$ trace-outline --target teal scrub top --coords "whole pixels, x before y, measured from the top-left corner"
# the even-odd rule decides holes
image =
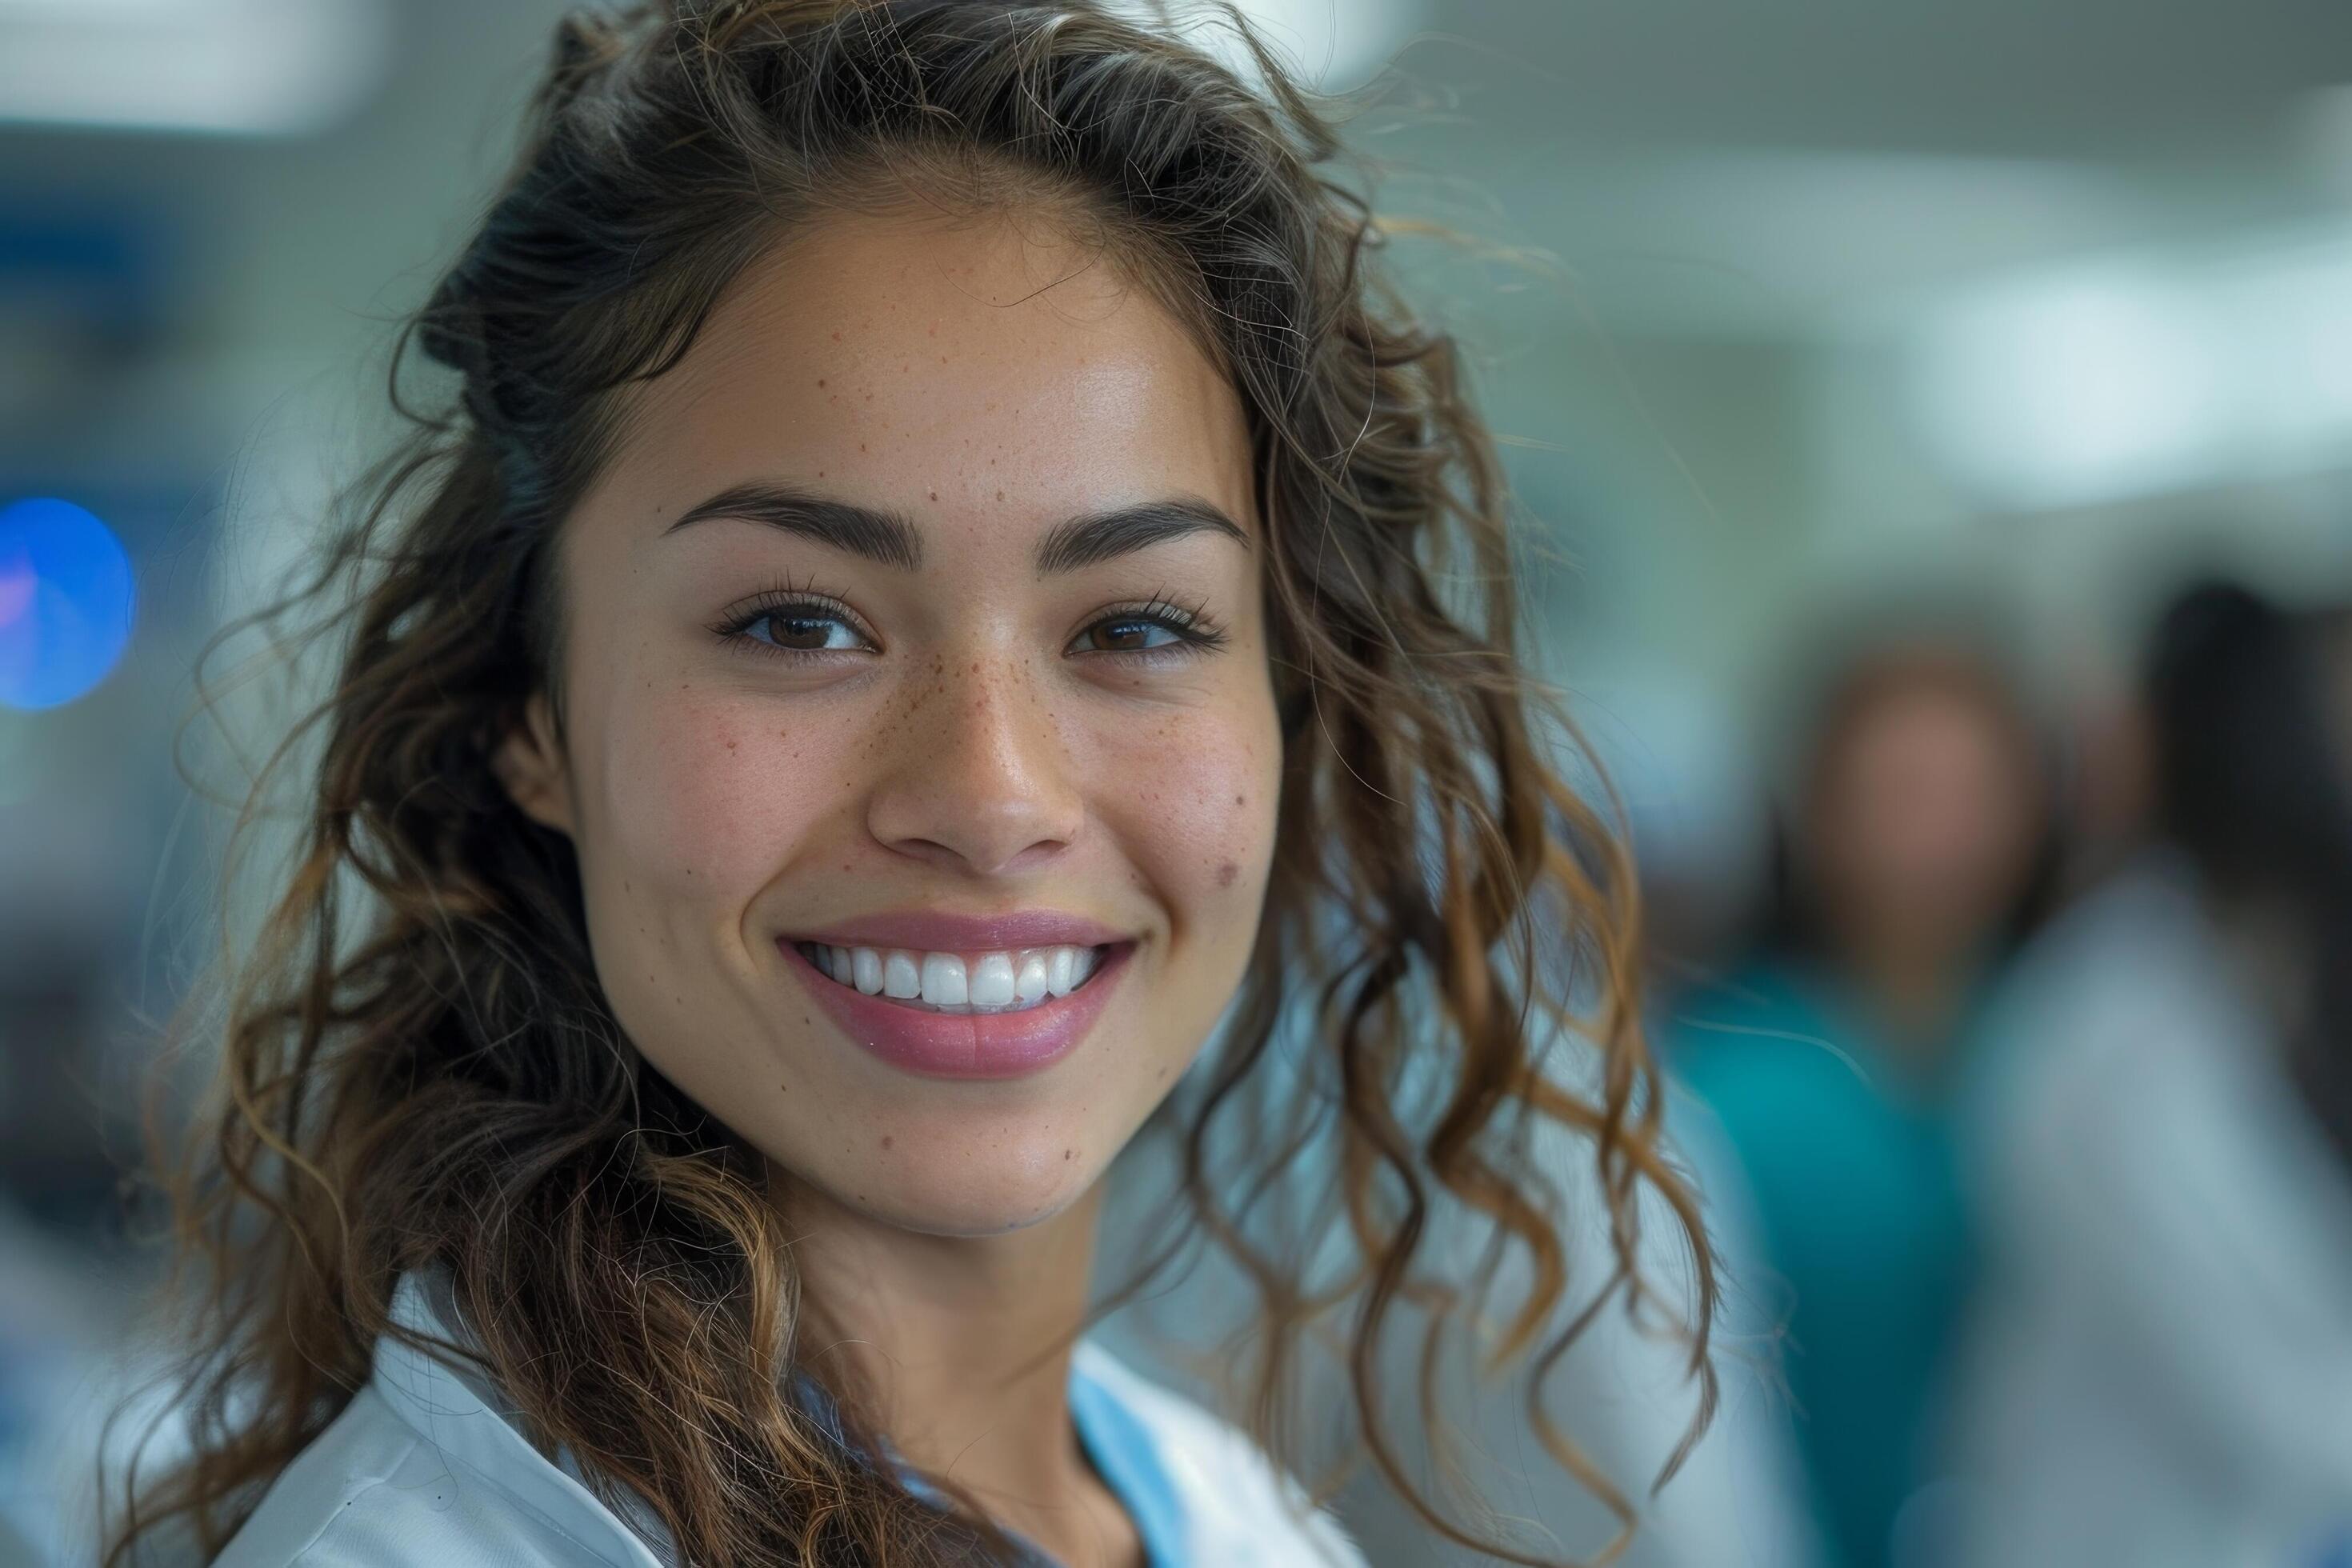
[[[1669,1067],[1718,1117],[1754,1196],[1766,1275],[1746,1283],[1769,1307],[1785,1308],[1787,1375],[1816,1511],[1840,1568],[1888,1568],[1903,1505],[1932,1479],[1944,1379],[1972,1269],[1969,1219],[1955,1158],[1947,1089],[1967,1051],[1983,986],[1934,1072],[1916,1079],[1895,1066],[1833,976],[1796,960],[1765,960],[1672,998],[1657,1024]]]

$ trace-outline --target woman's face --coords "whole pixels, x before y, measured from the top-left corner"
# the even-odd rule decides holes
[[[1878,941],[1957,952],[1982,940],[2000,921],[2029,876],[2039,816],[2032,759],[1987,697],[1933,678],[1879,694],[1850,725],[1821,771],[1811,833],[1824,891],[1836,923]]]
[[[557,755],[541,703],[504,761],[518,802],[576,844],[595,965],[617,1018],[650,1062],[807,1188],[887,1224],[936,1234],[986,1235],[1047,1217],[1084,1192],[1186,1068],[1234,993],[1255,941],[1273,847],[1280,747],[1265,636],[1250,444],[1239,399],[1171,317],[1109,258],[1026,225],[865,217],[827,220],[741,277],[682,360],[636,397],[611,461],[566,522],[561,542],[569,742]],[[826,973],[823,940],[851,950],[843,982]]]

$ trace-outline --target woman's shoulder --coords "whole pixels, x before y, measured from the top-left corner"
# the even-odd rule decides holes
[[[378,1341],[371,1380],[277,1478],[214,1568],[566,1568],[591,1563],[614,1568],[664,1568],[660,1559],[575,1477],[538,1453],[481,1381],[443,1357],[388,1335]],[[405,1277],[393,1300],[394,1321],[423,1334],[447,1336],[447,1319],[431,1304],[428,1281]]]
[[[1089,1338],[1077,1344],[1073,1365],[1073,1393],[1084,1406],[1077,1412],[1100,1465],[1128,1472],[1108,1478],[1138,1510],[1165,1508],[1172,1513],[1171,1533],[1181,1531],[1186,1563],[1230,1564],[1234,1568],[1360,1568],[1365,1561],[1332,1516],[1313,1507],[1303,1489],[1242,1429],[1194,1401],[1139,1372],[1100,1342]]]
[[[593,1563],[621,1568],[650,1568],[648,1556],[615,1554],[613,1545],[516,1499],[492,1477],[440,1450],[409,1426],[373,1383],[283,1470],[219,1557],[214,1568],[409,1568],[420,1563],[537,1568]]]

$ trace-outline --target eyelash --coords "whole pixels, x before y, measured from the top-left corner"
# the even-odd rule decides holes
[[[859,617],[842,601],[810,585],[795,587],[786,579],[730,608],[709,630],[723,641],[768,657],[797,660],[824,660],[850,649],[789,649],[747,635],[751,627],[791,611],[805,612],[803,618],[834,618],[862,637],[867,635]],[[1227,641],[1227,634],[1208,616],[1202,605],[1181,603],[1162,593],[1140,605],[1115,607],[1082,629],[1081,636],[1108,625],[1138,622],[1158,626],[1177,637],[1180,642],[1150,648],[1090,650],[1096,656],[1148,665],[1213,652]]]

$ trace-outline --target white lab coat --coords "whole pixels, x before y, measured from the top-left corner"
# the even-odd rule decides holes
[[[2352,1546],[2352,1183],[2284,1077],[2271,1026],[2249,1000],[2179,860],[2147,861],[2073,911],[2039,947],[1998,1021],[2000,1055],[1969,1120],[1970,1166],[1980,1181],[1990,1257],[1960,1413],[1958,1468],[1971,1481],[1960,1568],[2070,1568],[2113,1563],[2140,1568],[2306,1568]]]
[[[339,1416],[283,1472],[219,1560],[216,1568],[677,1568],[674,1549],[657,1521],[638,1504],[625,1520],[592,1495],[574,1465],[545,1459],[510,1420],[510,1408],[475,1375],[388,1338],[379,1341],[372,1378]],[[1203,1409],[1132,1372],[1099,1344],[1080,1341],[1072,1369],[1072,1409],[1088,1449],[1171,1568],[1302,1568],[1314,1564],[1360,1568],[1362,1560],[1328,1516],[1302,1510],[1297,1494],[1244,1435]],[[464,1344],[443,1276],[405,1276],[392,1303],[395,1321]]]

